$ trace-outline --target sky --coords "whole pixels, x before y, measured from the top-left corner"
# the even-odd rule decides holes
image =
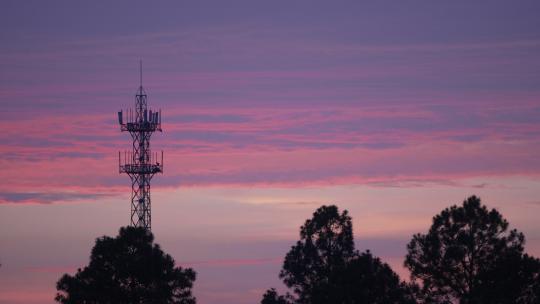
[[[130,222],[130,178],[118,173],[118,151],[130,150],[131,138],[118,127],[116,112],[133,107],[139,82],[139,60],[143,60],[143,82],[151,108],[162,109],[163,132],[152,135],[152,151],[164,151],[164,173],[152,179],[152,230],[158,243],[182,266],[194,268],[198,273],[194,293],[200,303],[242,304],[259,302],[266,288],[286,289],[277,277],[285,254],[298,238],[299,227],[322,204],[335,204],[352,215],[357,248],[370,249],[405,279],[408,275],[401,265],[412,234],[427,231],[434,215],[476,193],[489,208],[497,208],[515,228],[525,233],[527,253],[540,255],[540,142],[540,1],[443,1],[168,1],[153,3],[138,1],[50,1],[0,1],[0,167],[0,303],[53,303],[57,278],[87,264],[96,237],[115,234]]]

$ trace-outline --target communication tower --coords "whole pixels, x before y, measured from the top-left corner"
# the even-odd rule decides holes
[[[161,125],[161,110],[153,111],[147,107],[147,96],[142,84],[142,61],[140,64],[140,85],[135,96],[135,110],[118,111],[118,119],[121,130],[129,132],[132,138],[132,151],[119,152],[119,173],[125,173],[130,177],[132,186],[131,199],[131,226],[140,227],[151,230],[151,213],[150,182],[153,176],[158,173],[163,173],[163,150],[159,159],[157,152],[153,153],[150,148],[150,138],[153,132],[157,131],[162,132]]]

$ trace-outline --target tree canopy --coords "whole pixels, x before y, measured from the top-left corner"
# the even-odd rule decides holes
[[[105,236],[97,239],[91,254],[89,265],[80,270],[73,276],[64,274],[57,283],[58,292],[55,299],[60,303],[165,303],[192,304],[196,303],[196,299],[192,296],[191,291],[196,275],[193,269],[176,267],[173,258],[161,250],[159,245],[153,243],[154,239],[152,233],[142,228],[126,227],[120,229],[118,237],[113,238]]]
[[[509,224],[496,209],[488,210],[475,195],[463,201],[463,206],[454,206],[445,209],[433,218],[433,223],[427,234],[415,234],[407,247],[408,253],[404,264],[410,271],[412,279],[421,283],[423,302],[446,303],[517,303],[519,298],[524,303],[537,303],[532,300],[535,288],[538,284],[538,272],[540,265],[538,260],[523,254],[525,240],[523,234],[515,230],[509,230]]]
[[[272,289],[267,290],[262,299],[261,304],[289,304],[291,303],[287,297],[282,295],[279,295],[275,289],[271,288]]]
[[[291,288],[303,299],[309,299],[318,289],[325,288],[320,284],[332,284],[327,280],[329,276],[342,270],[355,253],[351,219],[346,210],[339,214],[337,206],[321,206],[313,215],[313,219],[308,219],[300,229],[300,239],[286,255],[280,275],[286,285]]]
[[[388,265],[382,262],[368,251],[360,254],[355,248],[353,236],[352,221],[346,210],[340,213],[337,206],[321,206],[313,215],[312,219],[308,219],[300,229],[300,239],[286,255],[280,275],[286,286],[292,289],[296,296],[278,296],[275,290],[271,289],[265,294],[261,303],[266,304],[282,304],[290,302],[315,304],[332,303],[338,304],[343,303],[415,303],[408,288],[391,269]]]

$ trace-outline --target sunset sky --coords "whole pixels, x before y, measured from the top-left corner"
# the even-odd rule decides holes
[[[86,265],[96,237],[115,234],[130,221],[130,178],[118,173],[118,152],[131,149],[130,134],[120,132],[116,111],[133,107],[139,80],[139,60],[143,60],[143,82],[151,108],[162,108],[163,132],[152,136],[153,151],[164,150],[164,173],[152,179],[152,230],[158,243],[182,266],[192,267],[198,272],[194,292],[200,304],[257,304],[267,288],[285,289],[277,276],[285,253],[298,238],[299,227],[322,204],[334,204],[351,212],[357,248],[372,250],[406,279],[402,264],[406,245],[413,233],[427,231],[433,215],[471,195],[479,195],[484,203],[501,211],[513,227],[525,233],[527,252],[540,257],[540,1],[368,1],[173,1],[157,4],[139,1],[1,1],[0,6],[0,181],[0,303],[53,303],[55,283],[62,274]]]

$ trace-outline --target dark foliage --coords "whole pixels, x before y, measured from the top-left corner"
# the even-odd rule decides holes
[[[479,278],[482,283],[474,290],[471,296],[472,301],[467,302],[484,303],[520,303],[525,304],[540,303],[539,290],[540,261],[538,259],[518,253],[513,253],[501,257],[493,267],[479,273]]]
[[[309,300],[314,293],[323,288],[322,284],[333,284],[329,280],[331,275],[342,272],[349,260],[355,256],[355,252],[351,220],[346,210],[340,215],[336,206],[321,206],[313,215],[313,219],[308,219],[300,229],[300,239],[287,254],[280,275],[286,285],[299,295],[301,300]]]
[[[522,233],[508,229],[509,224],[496,209],[489,210],[482,205],[478,197],[473,196],[464,201],[463,206],[453,206],[444,210],[433,218],[433,224],[427,234],[416,234],[408,245],[408,252],[404,265],[410,270],[412,279],[421,283],[423,300],[427,303],[515,303],[520,299],[526,303],[531,303],[532,296],[525,293],[533,294],[538,281],[538,273],[540,266],[538,260],[523,254],[524,237]]]
[[[520,296],[515,303],[520,304],[536,304],[540,303],[540,260],[525,254],[517,267],[512,269],[513,277],[505,277],[504,280],[514,280],[518,279],[522,287]],[[506,270],[504,269],[498,273],[502,276]],[[517,276],[514,274],[521,274]],[[495,281],[497,279],[492,277]]]
[[[350,260],[347,266],[342,273],[338,273],[336,279],[337,285],[341,290],[336,290],[337,295],[336,298],[340,298],[339,293],[343,294],[339,303],[416,303],[413,293],[407,285],[401,282],[398,275],[392,270],[388,264],[381,262],[379,258],[375,257],[368,251],[356,256]],[[333,303],[329,297],[327,303]]]
[[[57,283],[58,294],[55,299],[60,303],[169,303],[190,304],[197,303],[191,293],[191,289],[196,276],[194,270],[176,267],[172,257],[164,253],[157,244],[153,244],[153,234],[141,228],[126,227],[120,229],[119,235],[115,238],[105,236],[97,239],[91,254],[89,265],[80,270],[73,277],[65,273]]]
[[[287,297],[278,295],[277,291],[273,288],[270,288],[263,296],[263,300],[262,298],[261,304],[290,304],[289,299],[288,301]]]
[[[297,297],[290,302],[315,304],[332,303],[338,304],[353,303],[415,303],[410,290],[405,284],[401,283],[398,277],[387,264],[383,263],[369,252],[359,254],[354,245],[351,219],[346,210],[340,214],[336,206],[322,206],[313,214],[313,218],[306,221],[300,230],[300,239],[291,249],[286,256],[280,275],[286,285],[293,290]],[[290,297],[278,297],[274,290],[269,290],[263,299],[264,303],[287,303],[275,301],[280,299],[285,300]]]

